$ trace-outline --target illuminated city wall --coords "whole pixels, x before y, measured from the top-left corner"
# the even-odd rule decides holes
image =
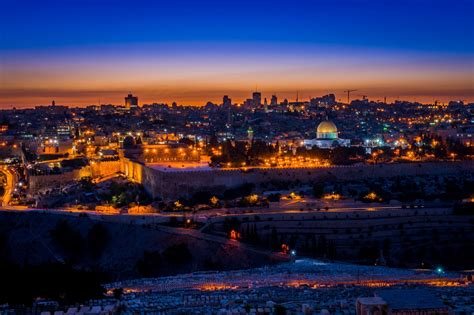
[[[247,183],[252,183],[256,184],[271,181],[294,181],[298,180],[302,182],[331,180],[329,179],[345,180],[384,177],[390,177],[402,175],[431,175],[456,174],[470,172],[474,169],[474,161],[427,163],[386,164],[372,165],[348,166],[335,166],[320,168],[284,168],[250,169],[246,171],[237,169],[225,170],[181,171],[163,171],[150,168],[142,164],[123,158],[121,168],[123,173],[132,179],[143,184],[146,190],[154,197],[161,197],[165,199],[173,199],[183,196],[189,196],[198,191],[206,190],[220,192],[224,189],[238,186]]]
[[[43,175],[29,176],[29,193],[35,193],[39,191],[43,191],[63,186],[76,180],[80,180],[82,177],[86,177],[91,176],[91,170],[89,166],[87,166],[80,169],[75,170],[58,174]]]
[[[91,176],[94,178],[98,177],[109,176],[116,173],[120,172],[120,161],[116,160],[118,161],[103,161],[91,163],[90,167],[91,173],[90,177]]]
[[[147,167],[143,164],[126,158],[122,158],[120,165],[120,171],[124,174],[129,178],[134,181],[142,184],[149,194],[155,197],[161,196],[159,192],[164,190],[163,186],[164,180],[161,173],[149,167]]]
[[[89,165],[82,168],[59,174],[29,176],[28,180],[29,184],[29,192],[33,194],[39,191],[60,187],[75,181],[79,180],[83,177],[92,177],[94,178],[112,175],[116,173],[120,172],[120,161],[104,161],[102,162],[94,162]]]
[[[29,176],[29,189],[30,193],[62,186],[76,180],[89,176],[94,178],[112,175],[121,172],[135,182],[143,184],[146,190],[154,197],[160,197],[166,199],[173,199],[183,196],[189,196],[198,191],[206,190],[220,192],[224,189],[235,187],[247,183],[255,184],[272,181],[294,181],[298,180],[302,182],[333,180],[331,179],[344,180],[383,177],[389,177],[401,175],[431,175],[456,174],[470,172],[474,169],[474,162],[470,161],[453,162],[389,164],[350,166],[335,166],[319,168],[284,168],[250,169],[246,170],[234,169],[227,170],[223,169],[195,171],[163,171],[151,168],[141,163],[124,158],[119,161],[96,162],[81,169],[54,175]]]

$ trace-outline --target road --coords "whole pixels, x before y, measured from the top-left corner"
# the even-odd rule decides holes
[[[269,208],[225,208],[204,210],[200,210],[195,213],[178,211],[169,212],[151,213],[118,214],[117,212],[108,212],[85,210],[81,210],[73,208],[52,209],[40,208],[32,208],[24,206],[3,205],[0,210],[11,211],[45,211],[51,213],[58,213],[62,214],[69,213],[87,213],[91,215],[104,216],[110,217],[115,216],[120,217],[122,221],[128,219],[135,220],[142,217],[145,223],[160,223],[167,222],[171,217],[182,218],[182,217],[191,218],[196,222],[205,223],[210,219],[220,217],[249,216],[271,214],[300,214],[334,212],[372,212],[386,210],[402,210],[401,205],[368,204],[364,204],[356,202],[349,203],[330,203],[332,204],[324,203],[318,204],[318,208],[317,206],[297,208],[291,204],[280,204],[272,203]],[[426,207],[429,208],[447,208],[440,205]]]

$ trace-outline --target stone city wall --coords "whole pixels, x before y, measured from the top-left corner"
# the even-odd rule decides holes
[[[32,194],[36,193],[40,191],[47,190],[54,188],[58,188],[71,183],[85,177],[90,177],[94,178],[113,175],[115,173],[120,172],[120,161],[105,161],[103,162],[95,162],[81,168],[59,174],[41,175],[30,175],[28,179],[29,185],[29,192]]]
[[[474,171],[474,161],[468,161],[388,164],[322,167],[318,168],[265,168],[241,170],[237,169],[195,170],[180,171],[176,170],[164,171],[151,168],[141,163],[122,158],[121,171],[134,181],[142,183],[147,191],[154,197],[161,197],[165,199],[172,199],[184,196],[189,196],[197,191],[208,190],[213,190],[217,191],[238,186],[247,183],[257,184],[272,181],[299,181],[304,182],[330,180],[346,180],[383,177],[391,177],[399,175],[436,175],[465,173]]]
[[[119,160],[115,160],[117,161],[102,161],[91,163],[89,166],[91,170],[91,175],[93,178],[109,176],[120,172],[121,168],[120,167],[121,164]]]

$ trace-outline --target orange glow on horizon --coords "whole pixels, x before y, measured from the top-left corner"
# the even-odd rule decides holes
[[[6,92],[0,91],[0,109],[8,109],[12,107],[21,108],[31,108],[41,105],[50,105],[52,100],[55,100],[57,105],[65,105],[71,107],[84,107],[90,105],[98,105],[100,99],[101,104],[123,105],[122,99],[127,92],[125,89],[124,92],[117,92],[105,95],[101,92],[97,92],[97,96],[79,97],[73,92],[69,95],[64,95],[53,91],[44,96],[12,95],[5,96]],[[221,104],[223,95],[230,95],[234,104],[241,104],[246,98],[250,98],[251,90],[237,92],[240,97],[234,96],[226,91],[218,92],[209,92],[207,97],[202,97],[182,95],[163,97],[158,98],[148,94],[133,90],[133,93],[139,97],[139,102],[140,106],[145,104],[160,103],[171,104],[175,101],[178,105],[193,106],[203,106],[209,101],[217,104]],[[447,103],[452,100],[463,100],[467,103],[474,102],[474,98],[469,94],[454,94],[451,96],[418,95],[397,93],[397,96],[387,96],[387,102],[391,103],[396,100],[415,101],[424,104],[432,104],[436,100],[440,103]],[[295,100],[295,93],[285,92],[275,92],[281,102],[285,99],[291,101]],[[303,101],[309,100],[309,97],[315,97],[324,95],[329,92],[321,90],[309,94]],[[338,101],[346,102],[344,95],[341,91],[328,91],[335,94]],[[375,101],[384,99],[385,94],[372,94],[369,99]],[[262,96],[269,99],[273,93],[270,94]]]
[[[0,107],[31,107],[48,104],[54,99],[57,104],[72,106],[85,106],[99,103],[121,105],[124,97],[129,91],[138,96],[140,104],[176,102],[181,105],[204,105],[209,101],[220,104],[224,95],[229,95],[234,103],[241,103],[250,96],[256,85],[268,100],[274,93],[281,99],[295,100],[297,90],[301,101],[333,92],[337,99],[344,102],[346,98],[343,91],[352,87],[373,100],[382,100],[385,96],[389,102],[397,99],[427,103],[457,100],[474,101],[474,89],[471,68],[465,65],[471,63],[467,57],[416,55],[405,53],[391,53],[383,51],[366,51],[336,47],[323,47],[303,46],[296,50],[292,47],[268,46],[244,49],[240,47],[222,47],[218,45],[202,45],[206,48],[186,47],[175,47],[175,51],[162,52],[163,48],[157,47],[102,49],[54,51],[42,51],[34,53],[19,53],[2,56],[0,83]],[[358,94],[352,98],[361,98]]]

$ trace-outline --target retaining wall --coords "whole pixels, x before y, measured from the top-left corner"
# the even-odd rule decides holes
[[[272,181],[294,181],[298,180],[302,182],[333,180],[344,180],[385,177],[391,177],[401,175],[437,175],[466,173],[474,171],[474,161],[437,162],[423,163],[411,163],[389,164],[346,166],[337,166],[314,168],[263,168],[243,170],[238,169],[192,170],[181,171],[177,170],[165,171],[151,168],[144,164],[127,159],[122,159],[121,171],[130,178],[135,181],[142,183],[147,191],[154,197],[161,197],[165,199],[172,199],[182,196],[191,196],[195,191],[210,190],[220,190],[235,187],[247,183],[257,184]]]
[[[94,178],[111,175],[120,172],[120,161],[105,161],[103,162],[95,162],[82,168],[59,174],[43,175],[30,175],[28,179],[29,184],[28,188],[30,193],[33,194],[41,191],[64,186],[85,177],[90,177]]]

